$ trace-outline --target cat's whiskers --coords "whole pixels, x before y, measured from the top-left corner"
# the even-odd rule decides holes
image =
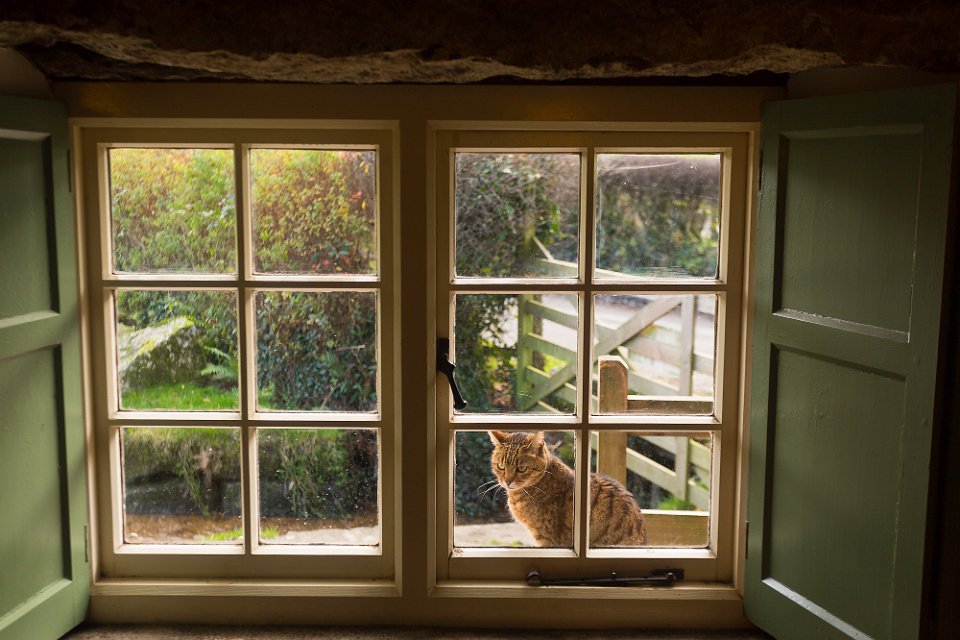
[[[496,491],[496,489],[502,489],[502,486],[498,482],[494,481],[496,483],[492,485],[494,486],[490,486],[480,494],[479,500],[481,503],[486,494],[492,491]],[[497,495],[496,492],[494,494],[495,497]]]
[[[477,487],[476,492],[481,494],[486,492],[484,488],[494,484],[499,484],[498,480],[495,479],[490,481],[483,483]]]

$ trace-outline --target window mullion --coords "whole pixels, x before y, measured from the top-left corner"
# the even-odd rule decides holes
[[[240,306],[238,317],[238,360],[240,383],[241,432],[241,477],[244,537],[244,554],[249,557],[256,545],[256,524],[259,520],[255,481],[256,458],[255,454],[256,434],[250,426],[251,404],[256,402],[255,367],[252,359],[256,352],[253,347],[254,335],[253,294],[246,285],[251,271],[250,267],[248,241],[251,237],[249,223],[248,172],[246,146],[238,143],[234,148],[235,159],[234,163],[235,173],[237,255],[239,279],[237,301]]]
[[[582,425],[577,434],[577,470],[578,490],[576,496],[578,506],[576,512],[579,526],[576,543],[577,552],[581,562],[586,558],[589,542],[590,453],[589,421],[592,410],[592,384],[591,380],[593,339],[592,334],[593,319],[592,286],[594,267],[595,232],[594,228],[595,212],[594,176],[596,150],[591,146],[585,153],[586,163],[581,175],[581,249],[580,277],[583,284],[583,294],[579,305],[580,317],[579,380],[580,400],[579,413]]]

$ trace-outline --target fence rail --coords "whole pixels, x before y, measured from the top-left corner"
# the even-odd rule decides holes
[[[714,358],[694,352],[698,318],[704,318],[711,324],[716,310],[700,307],[697,296],[650,296],[645,304],[620,323],[605,317],[597,317],[591,370],[598,372],[597,380],[591,380],[591,410],[603,413],[623,413],[657,415],[703,415],[712,412],[713,400],[693,397],[695,374],[714,375]],[[539,410],[558,411],[559,403],[576,404],[577,354],[575,350],[543,335],[546,321],[576,331],[580,320],[577,310],[551,305],[539,295],[521,295],[519,299],[517,391],[521,411]],[[675,466],[671,469],[627,446],[627,432],[604,431],[593,435],[592,444],[598,452],[598,470],[624,483],[627,472],[637,474],[698,509],[708,510],[711,461],[711,448],[689,437],[636,435],[673,456]],[[552,259],[545,250],[546,257],[538,262],[542,270],[552,275],[578,277],[577,264]],[[669,376],[654,376],[637,362],[655,361],[659,368],[670,372]],[[675,320],[669,323],[662,320],[672,313]],[[614,278],[623,276],[610,271],[604,275]],[[676,327],[676,314],[679,314],[679,331]]]

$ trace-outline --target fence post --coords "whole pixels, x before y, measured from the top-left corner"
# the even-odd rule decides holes
[[[627,366],[618,356],[600,356],[599,361],[598,402],[600,413],[623,413],[627,411]],[[600,430],[599,436],[598,471],[624,484],[626,480],[626,458],[627,436],[626,432]]]
[[[528,378],[528,367],[533,364],[533,351],[529,346],[526,336],[534,331],[534,317],[527,310],[527,301],[531,299],[530,295],[523,294],[518,296],[518,323],[517,346],[516,395],[518,405],[521,411],[526,411],[536,404],[529,401],[529,393],[535,385]]]
[[[682,396],[692,396],[693,386],[695,332],[697,313],[697,296],[686,296],[681,304],[681,339],[678,384],[678,394]]]
[[[684,501],[688,501],[689,495],[689,483],[690,469],[689,460],[691,437],[680,436],[676,448],[674,470],[678,480],[677,486],[680,491],[675,496]]]

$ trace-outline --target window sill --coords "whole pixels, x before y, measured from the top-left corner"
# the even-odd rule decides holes
[[[351,597],[356,598],[379,597],[398,597],[402,595],[399,585],[391,580],[329,580],[325,581],[287,580],[229,580],[167,580],[124,578],[98,579],[92,584],[91,596],[218,596],[241,597],[245,596],[264,597]]]
[[[634,600],[687,601],[742,601],[742,596],[734,586],[727,583],[687,582],[669,587],[599,587],[577,586],[532,586],[511,582],[502,582],[467,580],[439,581],[429,592],[431,598],[490,598]]]

